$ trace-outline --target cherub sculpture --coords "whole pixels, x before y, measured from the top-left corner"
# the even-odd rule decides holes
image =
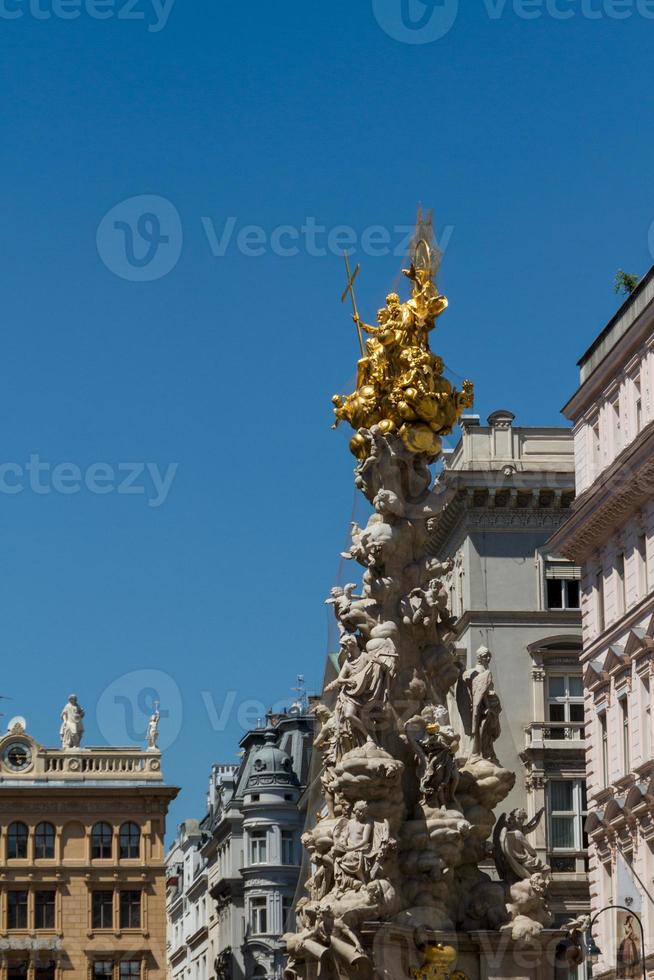
[[[335,825],[333,834],[334,846],[334,863],[335,895],[341,896],[351,891],[357,892],[382,876],[383,867],[387,857],[394,844],[391,839],[388,821],[381,823],[375,822],[369,813],[368,804],[364,801],[359,801],[353,805],[351,817],[344,817]]]
[[[331,589],[330,597],[324,602],[333,606],[341,638],[346,633],[360,631],[364,635],[368,634],[376,622],[373,613],[377,608],[377,603],[372,599],[355,594],[356,584],[350,583],[343,587],[337,586]]]

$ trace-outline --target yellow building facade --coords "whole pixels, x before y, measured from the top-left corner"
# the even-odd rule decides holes
[[[166,969],[166,936],[164,838],[167,808],[179,790],[164,785],[158,748],[43,748],[27,733],[19,720],[0,741],[0,980],[164,980]]]

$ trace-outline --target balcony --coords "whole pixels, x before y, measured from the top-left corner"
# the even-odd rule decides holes
[[[568,750],[583,751],[585,744],[584,724],[580,722],[534,722],[525,729],[527,749],[554,750]]]

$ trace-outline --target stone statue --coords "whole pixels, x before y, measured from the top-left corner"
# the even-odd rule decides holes
[[[455,757],[461,739],[451,726],[447,709],[441,705],[435,706],[429,705],[423,709],[418,724],[405,724],[405,731],[417,757],[420,771],[419,802],[421,806],[435,804],[445,809],[453,802],[460,777]]]
[[[464,672],[457,688],[457,702],[466,734],[472,738],[472,755],[483,758],[499,765],[494,746],[501,733],[500,718],[502,707],[494,686],[493,676],[489,666],[491,659],[490,651],[482,645],[477,652],[477,663],[475,667]]]
[[[339,633],[341,637],[346,633],[360,631],[365,636],[376,623],[373,613],[377,606],[374,600],[361,596],[355,595],[356,584],[350,583],[343,587],[335,586],[331,591],[330,597],[326,600],[326,604],[333,606],[339,629]]]
[[[76,694],[71,694],[66,704],[61,713],[61,717],[62,723],[60,729],[61,744],[63,749],[72,749],[79,748],[84,731],[83,720],[85,713],[78,702]]]
[[[494,834],[494,858],[501,877],[505,880],[529,879],[535,873],[550,874],[550,868],[543,863],[528,839],[528,835],[536,829],[545,811],[541,810],[530,822],[525,809],[515,809],[508,814],[503,814],[497,822]]]
[[[148,750],[156,750],[158,747],[158,732],[160,717],[159,703],[155,701],[154,710],[149,720],[146,735]]]
[[[341,639],[341,647],[347,658],[337,678],[325,688],[325,692],[338,691],[334,715],[335,720],[338,751],[342,752],[345,743],[352,747],[372,740],[371,729],[374,718],[374,712],[384,708],[388,697],[386,679],[388,668],[380,659],[362,651],[355,635],[346,633]]]
[[[551,869],[543,863],[528,839],[528,835],[536,829],[544,813],[544,808],[530,821],[525,809],[516,809],[498,818],[493,835],[493,853],[498,872],[507,889],[507,910],[512,918],[506,930],[511,932],[512,938],[519,941],[527,941],[552,923],[553,919],[547,904],[547,892],[551,878]]]

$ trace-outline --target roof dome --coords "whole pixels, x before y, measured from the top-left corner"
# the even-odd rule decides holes
[[[286,787],[299,785],[297,777],[293,770],[293,763],[291,757],[277,746],[277,736],[274,731],[266,731],[264,738],[264,743],[252,750],[250,758],[250,770],[246,785],[246,789],[263,789],[274,786],[282,786]]]

